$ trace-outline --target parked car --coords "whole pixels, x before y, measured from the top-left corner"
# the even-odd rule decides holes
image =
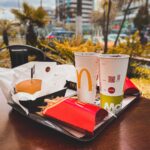
[[[121,33],[119,36],[119,42],[123,43],[124,41],[125,43],[125,38],[129,35]],[[117,34],[109,34],[108,36],[108,40],[113,41],[111,42],[115,42],[116,38],[117,38]]]
[[[92,36],[90,35],[84,35],[83,37],[84,41],[91,40],[92,40]]]
[[[53,26],[52,31],[67,31],[62,27],[54,27]]]
[[[73,31],[53,31],[49,33],[46,37],[48,39],[56,39],[61,40],[61,41],[65,39],[69,39],[73,37],[75,34]]]
[[[99,42],[103,47],[104,45],[104,37],[102,36],[98,37],[93,37],[93,43],[97,44],[95,43]],[[113,45],[115,43],[108,38],[108,47],[112,47]]]
[[[117,36],[117,34],[109,34],[108,37],[108,47],[112,47],[113,46]],[[95,43],[100,42],[103,46],[104,44],[104,37],[102,36],[98,37],[93,37],[93,42]],[[122,42],[121,43],[125,42],[125,38],[128,36],[125,34],[120,34],[118,42]]]

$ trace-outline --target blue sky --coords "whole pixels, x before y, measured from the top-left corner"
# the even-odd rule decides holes
[[[22,2],[25,2],[23,1],[27,2],[32,5],[36,7],[40,6],[40,0],[0,0],[0,18],[7,19],[12,19],[15,17],[10,13],[10,9],[14,8],[18,8],[20,4],[21,7]],[[55,8],[55,0],[42,0],[43,2],[43,7]]]

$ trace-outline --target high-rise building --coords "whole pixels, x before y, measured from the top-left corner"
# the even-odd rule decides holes
[[[74,23],[76,22],[77,6],[77,0],[56,0],[56,15],[57,21],[61,21],[65,23]],[[86,25],[91,25],[91,14],[93,10],[94,6],[94,0],[82,0],[82,20],[83,26]]]
[[[53,9],[49,7],[43,7],[44,9],[48,14],[48,15],[50,18],[51,23],[54,23],[56,18],[54,17],[56,17],[55,14],[55,9]]]
[[[131,5],[128,11],[128,15],[127,13],[125,24],[124,22],[124,27],[127,28],[130,26],[133,27],[134,25],[133,26],[133,21],[136,16],[138,12],[140,7],[146,4],[145,1],[134,1]],[[114,22],[115,26],[119,24],[120,26],[120,22],[123,20],[124,16],[124,13],[127,7],[127,3],[126,5],[123,5],[122,9],[117,15]],[[150,13],[150,0],[146,1],[148,2],[148,7]]]
[[[100,11],[101,9],[101,1],[103,0],[94,0],[94,10],[96,11]]]

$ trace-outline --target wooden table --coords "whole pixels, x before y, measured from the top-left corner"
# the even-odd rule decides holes
[[[115,121],[100,135],[93,141],[88,143],[79,143],[72,140],[67,137],[47,128],[40,125],[22,116],[18,112],[12,111],[11,107],[7,104],[5,99],[0,92],[0,150],[82,150],[139,150],[150,150],[150,100],[144,99],[146,98],[141,98],[135,103],[126,111]]]

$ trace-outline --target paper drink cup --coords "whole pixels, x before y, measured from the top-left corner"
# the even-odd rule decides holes
[[[93,52],[76,52],[75,55],[75,62],[77,78],[77,93],[79,100],[83,101],[84,102],[90,103],[94,103],[96,95],[96,81],[98,74],[98,65],[99,61],[98,54]]]
[[[118,54],[103,54],[99,56],[99,69],[100,87],[100,91],[101,107],[113,113],[117,113],[121,108],[121,103],[123,99],[123,88],[127,71],[128,66],[129,56],[128,55]]]

